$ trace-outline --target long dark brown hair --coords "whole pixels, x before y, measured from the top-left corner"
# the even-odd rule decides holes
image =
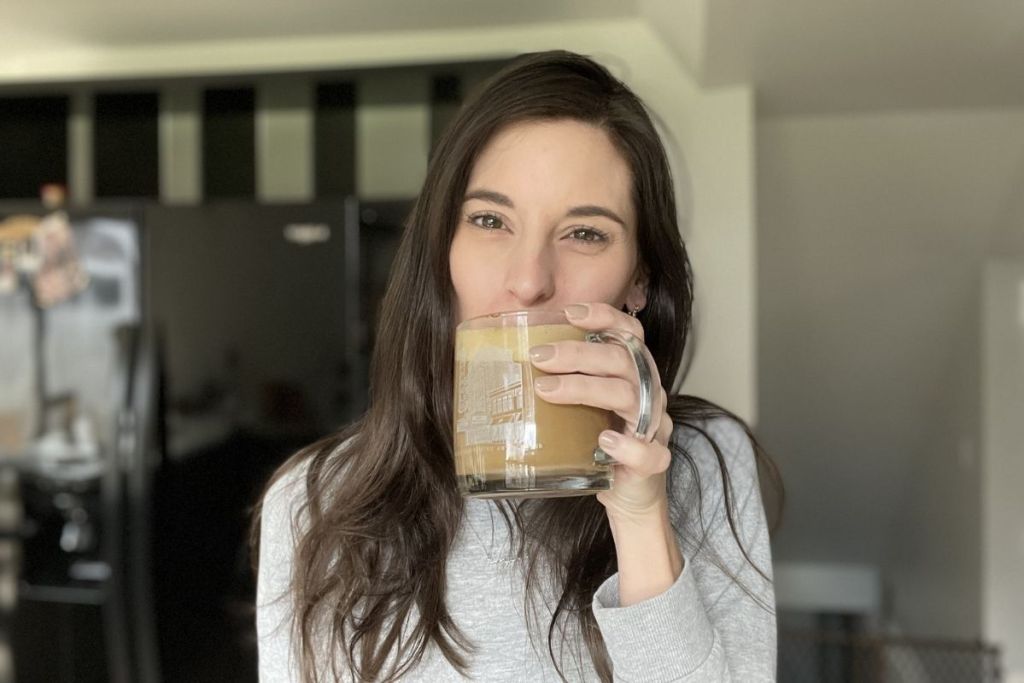
[[[456,669],[466,672],[474,643],[456,626],[446,606],[446,563],[464,513],[453,467],[452,401],[455,300],[449,269],[449,252],[470,174],[478,155],[498,131],[520,121],[570,119],[602,128],[632,169],[632,200],[637,215],[639,260],[647,279],[647,304],[639,316],[664,386],[670,387],[681,365],[690,329],[693,294],[692,273],[679,230],[671,173],[660,139],[641,100],[593,60],[559,50],[523,56],[501,70],[467,102],[436,147],[396,255],[381,310],[371,366],[369,410],[357,422],[297,453],[279,470],[267,488],[287,470],[306,462],[304,525],[295,550],[291,595],[303,680],[339,679],[338,660],[347,674],[364,681],[399,678],[419,662],[429,646],[436,648]],[[509,525],[517,531],[530,595],[540,574],[533,568],[546,566],[561,592],[548,628],[548,652],[560,672],[555,640],[566,620],[573,617],[601,680],[611,681],[611,665],[590,606],[595,590],[618,569],[605,509],[591,496],[503,506]],[[674,422],[700,430],[708,418],[732,414],[699,398],[676,395],[667,408]],[[746,555],[736,531],[726,458],[705,431],[717,455],[726,494],[724,502],[733,537]],[[754,440],[757,458],[781,489],[776,470]],[[253,523],[254,559],[258,554],[259,505]],[[672,447],[695,474],[694,461],[681,447]],[[320,664],[326,652],[330,671]]]

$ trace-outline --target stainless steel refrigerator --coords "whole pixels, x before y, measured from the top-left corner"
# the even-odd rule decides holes
[[[0,629],[12,644],[17,680],[78,681],[255,681],[254,591],[245,541],[250,508],[269,474],[293,451],[359,415],[365,407],[367,369],[377,309],[409,203],[342,200],[290,205],[222,202],[190,207],[144,205],[68,211],[63,257],[65,283],[46,290],[28,268],[19,269],[16,287],[0,288],[0,444],[5,472],[15,472],[21,510],[5,536],[22,550],[16,599]],[[33,206],[0,206],[0,217],[48,214]],[[0,244],[10,258],[32,267],[32,260],[4,241],[0,222]]]

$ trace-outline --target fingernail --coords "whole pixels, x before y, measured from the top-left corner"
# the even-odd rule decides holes
[[[549,344],[543,344],[545,345],[535,346],[530,349],[529,352],[531,360],[536,361],[543,361],[551,359],[555,353],[555,349],[553,345]]]
[[[621,441],[621,435],[613,431],[603,431],[599,436],[599,444],[602,448],[613,449],[618,446]]]
[[[557,389],[560,383],[560,378],[556,376],[543,376],[535,379],[534,382],[536,389],[545,392]]]
[[[572,304],[563,309],[568,319],[581,319],[587,317],[590,308],[584,304]]]

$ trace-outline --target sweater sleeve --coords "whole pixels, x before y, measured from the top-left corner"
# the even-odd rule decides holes
[[[263,683],[279,683],[298,682],[300,677],[293,646],[292,631],[293,610],[290,589],[294,549],[296,540],[295,524],[302,497],[305,467],[299,465],[281,477],[267,492],[263,501],[260,534],[259,561],[257,576],[256,616],[259,681]]]
[[[706,430],[721,450],[728,467],[731,490],[730,501],[739,537],[754,566],[750,564],[734,540],[726,514],[724,488],[716,454],[705,438],[694,431],[677,429],[673,437],[693,459],[694,468],[674,461],[670,496],[677,535],[685,566],[678,580],[664,593],[626,608],[618,605],[618,575],[613,575],[594,593],[593,610],[613,665],[615,681],[646,681],[725,682],[757,683],[776,680],[776,630],[769,539],[752,446],[744,431],[735,422],[721,418],[707,423]]]

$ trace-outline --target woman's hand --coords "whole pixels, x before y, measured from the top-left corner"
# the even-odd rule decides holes
[[[635,365],[629,352],[619,345],[571,341],[563,341],[531,349],[531,360],[537,368],[552,374],[534,381],[537,392],[544,400],[562,404],[582,404],[611,410],[625,422],[624,434],[606,429],[599,438],[600,447],[616,460],[613,488],[596,496],[605,507],[616,548],[619,582],[619,605],[625,607],[659,595],[671,587],[681,574],[684,562],[670,521],[665,477],[672,457],[667,446],[672,432],[672,422],[666,412],[667,398],[663,387],[657,389],[651,414],[656,425],[655,438],[648,443],[633,436],[639,414],[640,390]],[[615,330],[630,333],[643,342],[644,332],[638,320],[606,304],[596,304],[567,306],[566,313],[572,325],[588,331]]]
[[[667,402],[665,391],[660,385],[655,389],[652,417],[656,430],[654,440],[646,442],[634,437],[640,404],[640,387],[634,362],[630,353],[618,344],[563,341],[531,349],[532,362],[539,369],[552,375],[536,381],[538,395],[546,401],[562,404],[583,404],[612,411],[624,421],[623,433],[607,430],[600,435],[600,447],[617,462],[613,488],[598,495],[598,499],[607,509],[611,518],[638,520],[645,517],[663,515],[667,505],[665,476],[671,457],[667,446],[672,430],[672,421],[665,411]],[[615,330],[631,334],[643,343],[645,331],[638,320],[604,303],[571,305],[565,309],[570,324],[587,331]],[[656,383],[659,376],[656,370],[654,376]]]

